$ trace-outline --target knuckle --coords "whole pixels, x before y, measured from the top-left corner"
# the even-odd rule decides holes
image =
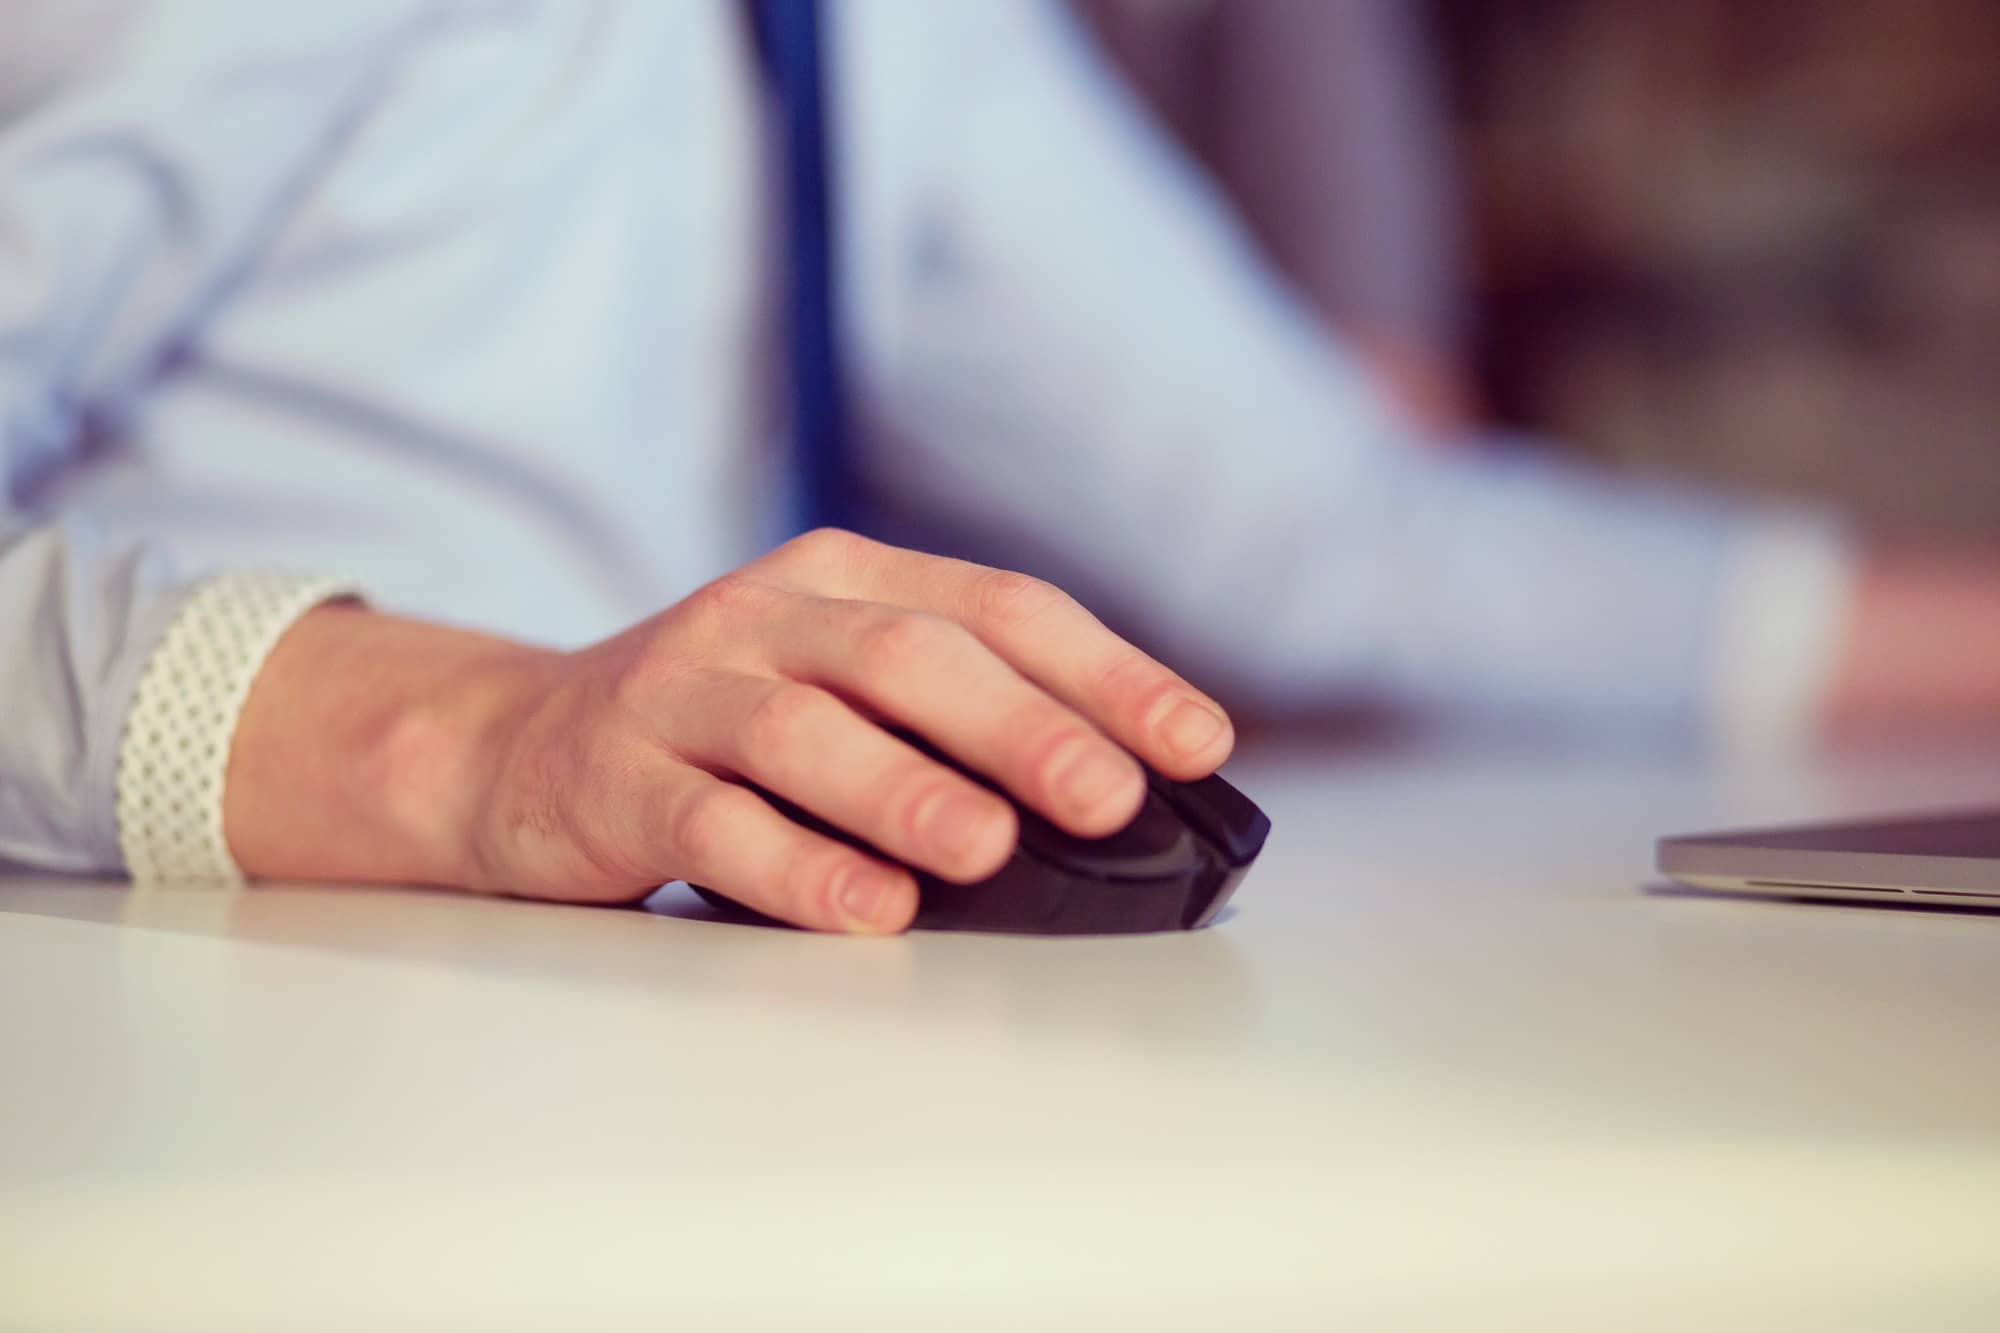
[[[927,823],[940,802],[958,788],[935,764],[917,763],[895,776],[887,785],[878,805],[884,824],[893,828],[912,845],[921,845],[927,833]]]
[[[975,581],[972,592],[972,611],[978,622],[1002,628],[1016,626],[1032,622],[1067,602],[1069,598],[1053,585],[1029,575],[1011,571],[990,571]]]
[[[1137,649],[1127,648],[1113,655],[1111,659],[1097,674],[1095,689],[1097,697],[1122,704],[1141,718],[1148,716],[1166,696],[1176,693],[1179,683],[1169,672]]]
[[[844,872],[852,860],[852,854],[836,847],[823,846],[811,841],[804,841],[789,855],[782,876],[780,891],[790,913],[800,920],[810,922],[829,922],[840,919],[838,895]]]
[[[754,795],[738,787],[717,784],[704,787],[687,795],[677,805],[670,816],[669,834],[673,847],[683,861],[696,868],[713,864],[732,836],[732,826],[751,813],[758,801]]]
[[[1035,737],[1029,744],[1029,768],[1044,791],[1054,790],[1068,767],[1075,762],[1080,752],[1098,742],[1097,735],[1086,728],[1065,719],[1054,723],[1043,721],[1032,730],[1022,733]]]
[[[811,569],[842,568],[865,549],[867,541],[855,533],[835,527],[820,527],[792,538],[779,548],[777,553],[785,563]]]
[[[873,677],[896,677],[904,675],[938,650],[945,635],[945,625],[936,618],[913,612],[889,611],[870,615],[857,633],[854,647],[856,668],[865,675]]]
[[[789,682],[777,682],[753,704],[743,719],[740,731],[743,753],[757,769],[767,771],[813,732],[825,716],[830,699],[816,688]]]
[[[690,634],[698,644],[712,646],[745,625],[758,623],[769,617],[779,596],[778,591],[738,572],[721,577],[696,590],[681,601],[661,626],[661,632],[655,639],[656,650],[668,643],[683,643]]]

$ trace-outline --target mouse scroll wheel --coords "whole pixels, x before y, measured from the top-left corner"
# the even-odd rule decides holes
[[[1158,795],[1149,789],[1138,814],[1125,828],[1104,838],[1090,839],[1070,835],[1029,810],[1020,811],[1020,849],[1036,859],[1074,873],[1107,880],[1151,880],[1182,874],[1201,857],[1195,840],[1184,823]]]

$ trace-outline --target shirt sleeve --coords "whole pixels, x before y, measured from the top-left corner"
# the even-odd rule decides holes
[[[0,697],[10,701],[10,724],[0,731],[0,862],[82,872],[129,871],[135,878],[228,880],[239,877],[221,836],[222,784],[235,719],[259,664],[286,627],[307,608],[352,589],[338,581],[295,575],[230,574],[194,582],[181,578],[161,554],[142,545],[112,546],[81,522],[58,520],[32,525],[0,541],[0,622],[19,649],[0,656]]]
[[[1198,675],[1278,708],[1363,699],[1424,712],[1698,734],[1722,675],[1724,592],[1766,516],[1701,494],[1613,481],[1519,444],[1441,452],[1409,437],[1369,380],[1259,258],[1225,203],[1102,68],[1058,5],[978,1],[926,7],[862,0],[843,9],[846,259],[871,481],[890,510],[939,515],[974,538],[965,552],[1028,564],[1085,590]],[[1762,704],[1798,711],[1810,672],[1769,670]]]
[[[126,871],[135,881],[236,883],[243,880],[224,835],[224,780],[237,719],[258,670],[280,637],[302,613],[326,601],[358,592],[354,585],[321,577],[233,572],[210,578],[191,591],[139,676],[118,749],[115,790],[118,843]]]
[[[83,459],[118,449],[120,420],[143,407],[147,386],[256,255],[313,169],[371,106],[391,69],[389,54],[423,7],[380,0],[308,10],[187,0],[133,7],[84,42],[61,25],[98,19],[97,7],[44,8],[25,34],[61,54],[62,77],[0,97],[0,593],[0,691],[9,719],[0,730],[0,861],[46,868],[106,873],[127,862],[164,873],[219,868],[219,778],[235,709],[262,654],[291,616],[332,589],[318,580],[212,582],[145,539],[114,539],[61,505],[62,478]],[[43,69],[35,52],[10,48],[7,69]],[[166,807],[146,805],[148,765]],[[144,726],[127,734],[136,702]]]
[[[1706,695],[1708,736],[1718,753],[1748,761],[1791,756],[1809,747],[1816,734],[1843,648],[1842,638],[1852,622],[1852,603],[1858,557],[1851,538],[1833,523],[1809,514],[1772,514],[1749,526],[1732,550],[1721,590]]]

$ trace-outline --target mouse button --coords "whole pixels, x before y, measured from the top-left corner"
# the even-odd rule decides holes
[[[1068,834],[1026,807],[1019,810],[1021,851],[1044,863],[1069,872],[1107,880],[1153,879],[1183,874],[1200,856],[1194,839],[1180,818],[1149,789],[1136,817],[1121,830],[1096,840]]]
[[[1218,775],[1189,782],[1176,782],[1155,776],[1152,780],[1153,791],[1221,854],[1231,866],[1248,866],[1260,852],[1271,828],[1269,818],[1247,797]]]

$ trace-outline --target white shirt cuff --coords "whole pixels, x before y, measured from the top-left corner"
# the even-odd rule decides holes
[[[1830,687],[1850,615],[1856,563],[1853,545],[1837,524],[1823,518],[1789,515],[1759,520],[1738,543],[1725,572],[1706,693],[1708,735],[1718,751],[1743,758],[1796,753],[1811,744]]]
[[[308,610],[332,598],[355,594],[353,587],[332,579],[241,572],[222,574],[197,586],[149,659],[139,681],[118,756],[116,810],[119,842],[128,873],[135,882],[204,882],[223,885],[243,883],[244,876],[228,850],[223,823],[224,781],[236,722],[256,674],[283,633]]]

